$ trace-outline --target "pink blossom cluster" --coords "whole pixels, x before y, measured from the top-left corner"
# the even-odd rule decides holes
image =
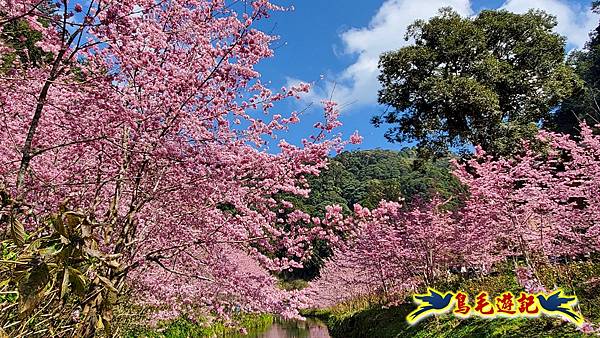
[[[523,154],[513,159],[492,159],[479,149],[475,158],[458,167],[456,174],[469,188],[470,195],[461,214],[465,235],[462,245],[468,248],[469,258],[490,264],[502,260],[507,256],[517,256],[523,258],[531,265],[552,263],[559,259],[578,259],[598,251],[600,247],[600,182],[598,178],[600,166],[600,137],[593,134],[589,127],[582,125],[581,140],[573,140],[569,136],[545,132],[539,133],[539,139],[546,147],[541,151],[535,151],[526,146]]]
[[[546,290],[536,275],[538,266],[585,259],[600,251],[600,136],[594,135],[589,127],[582,125],[581,137],[576,140],[568,136],[543,131],[539,133],[536,149],[525,143],[523,153],[511,159],[493,158],[477,147],[474,157],[464,163],[455,162],[455,175],[470,189],[456,210],[450,212],[438,197],[403,209],[398,203],[382,202],[378,208],[371,210],[356,205],[353,217],[336,216],[339,223],[350,222],[355,228],[349,242],[337,249],[333,258],[327,262],[319,277],[307,291],[313,302],[310,306],[325,307],[350,299],[376,293],[385,295],[410,291],[421,285],[430,285],[446,278],[452,273],[486,273],[492,271],[498,262],[520,262],[515,271],[517,282],[530,293]]]
[[[444,275],[453,261],[454,223],[449,212],[443,210],[444,201],[436,197],[432,202],[418,201],[411,210],[404,210],[399,203],[382,201],[377,209],[371,210],[355,204],[354,215],[345,220],[353,223],[356,227],[352,237],[345,246],[340,246],[334,253],[334,258],[326,263],[318,279],[305,291],[312,300],[311,306],[327,307],[344,301],[376,294],[388,296],[398,293],[413,291],[424,282],[430,282]]]
[[[331,132],[339,125],[336,105],[326,104],[324,123],[298,147],[281,140],[277,149],[270,149],[267,142],[299,121],[299,113],[272,114],[278,102],[310,90],[306,83],[276,91],[263,84],[255,65],[274,54],[270,44],[277,38],[254,28],[256,22],[268,18],[271,12],[284,9],[265,0],[176,0],[161,2],[146,0],[60,1],[50,15],[41,2],[0,0],[0,27],[16,20],[24,20],[42,36],[36,46],[51,54],[37,65],[22,65],[0,78],[0,185],[31,205],[36,215],[43,217],[63,204],[86,213],[98,226],[93,233],[104,243],[100,249],[120,256],[128,274],[112,273],[113,284],[121,285],[123,276],[136,288],[139,301],[160,307],[163,315],[174,316],[194,305],[204,306],[222,315],[239,306],[248,311],[272,311],[292,316],[302,297],[277,291],[270,272],[300,266],[309,254],[315,237],[337,242],[340,234],[335,222],[311,219],[280,196],[290,195],[307,196],[309,189],[307,178],[325,168],[330,151],[341,149],[347,142]],[[12,50],[2,43],[0,55]],[[354,135],[351,142],[359,142],[359,135]]]
[[[304,296],[295,292],[287,292],[277,287],[277,279],[252,256],[240,250],[225,244],[222,244],[210,251],[188,249],[178,260],[171,263],[179,269],[177,274],[164,269],[156,269],[151,266],[145,266],[132,272],[131,279],[136,290],[135,298],[141,304],[150,305],[158,310],[153,319],[158,320],[168,319],[184,314],[198,314],[199,310],[212,310],[217,316],[227,319],[231,314],[238,313],[268,312],[276,313],[288,318],[298,318],[297,309],[304,306]],[[194,260],[188,257],[194,255]],[[199,275],[202,279],[198,280]]]
[[[539,279],[535,277],[533,271],[525,267],[517,267],[515,270],[516,279],[520,286],[522,286],[525,292],[534,294],[542,292],[547,292],[546,288],[542,284]]]

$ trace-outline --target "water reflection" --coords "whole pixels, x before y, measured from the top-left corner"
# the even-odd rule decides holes
[[[236,336],[228,336],[228,338],[236,338],[240,337],[251,338],[330,338],[327,328],[324,323],[318,320],[309,318],[304,321],[288,320],[284,320],[280,319],[275,321],[269,328],[260,332],[248,332],[248,334],[244,336],[234,335]]]

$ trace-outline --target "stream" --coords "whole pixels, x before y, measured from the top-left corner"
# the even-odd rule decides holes
[[[240,337],[251,338],[330,338],[326,325],[317,319],[307,318],[305,321],[277,319],[270,327],[260,332],[255,332],[249,331],[247,335],[242,336],[238,335],[231,336],[227,336],[227,338],[236,338]]]

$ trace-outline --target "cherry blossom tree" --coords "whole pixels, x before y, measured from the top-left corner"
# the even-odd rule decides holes
[[[354,215],[345,220],[355,225],[355,232],[346,245],[339,247],[335,252],[332,260],[327,262],[321,272],[321,277],[314,282],[306,292],[309,298],[313,300],[312,306],[330,306],[344,301],[376,294],[384,297],[389,301],[399,294],[416,290],[420,285],[430,285],[446,275],[450,266],[456,262],[454,248],[456,224],[450,212],[442,208],[447,202],[436,197],[429,201],[416,201],[407,209],[403,209],[399,203],[382,201],[377,209],[369,210],[355,204]]]
[[[469,254],[470,259],[489,266],[508,257],[522,256],[535,271],[535,264],[545,264],[553,262],[560,258],[570,258],[595,252],[599,250],[598,213],[598,193],[599,137],[583,124],[581,140],[574,140],[565,135],[541,132],[538,138],[545,148],[541,151],[535,151],[526,146],[522,155],[512,159],[492,159],[479,149],[473,159],[458,167],[456,174],[469,187],[470,195],[461,214],[464,237],[462,245]]]
[[[398,203],[382,202],[377,209],[369,210],[356,205],[354,215],[343,220],[355,225],[355,232],[346,245],[336,250],[333,259],[326,263],[319,279],[312,283],[306,294],[313,300],[312,306],[329,306],[354,298],[374,294],[398,294],[441,281],[457,268],[468,268],[485,274],[493,271],[499,263],[514,261],[516,281],[528,291],[535,292],[546,290],[538,273],[542,265],[553,266],[572,259],[589,257],[600,252],[599,212],[600,174],[600,137],[584,124],[579,139],[573,139],[569,136],[542,131],[537,138],[537,144],[524,144],[523,151],[513,158],[493,158],[477,147],[473,158],[461,163],[455,160],[455,174],[468,188],[468,192],[455,211],[444,210],[444,203],[438,197],[427,203],[421,201],[408,208],[401,208]]]
[[[0,77],[0,180],[1,188],[17,202],[9,205],[28,205],[26,217],[10,206],[1,218],[18,247],[24,245],[26,231],[35,232],[42,220],[62,207],[73,210],[89,221],[97,252],[116,258],[118,262],[87,274],[103,276],[102,292],[119,292],[129,284],[138,290],[142,302],[165,305],[173,317],[190,304],[201,304],[220,312],[241,303],[247,311],[268,311],[291,314],[295,300],[275,290],[275,281],[265,269],[276,271],[300,265],[309,255],[313,238],[336,239],[340,231],[319,221],[316,227],[311,219],[280,197],[285,194],[308,196],[307,175],[318,175],[331,151],[341,149],[345,142],[331,132],[338,126],[336,104],[325,101],[325,118],[299,146],[280,140],[275,150],[268,145],[299,120],[299,113],[271,114],[277,102],[309,90],[306,84],[274,91],[261,81],[256,65],[273,54],[270,44],[277,39],[253,27],[257,21],[268,18],[272,11],[286,10],[265,0],[229,1],[224,0],[114,1],[59,1],[49,9],[45,2],[1,0],[0,5],[0,28],[17,21],[24,22],[41,36],[35,45],[48,56],[34,65],[22,62]],[[2,53],[13,52],[9,43],[0,45]],[[353,135],[351,142],[360,142],[360,136]]]

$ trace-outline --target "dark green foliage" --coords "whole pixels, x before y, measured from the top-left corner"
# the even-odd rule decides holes
[[[447,159],[429,160],[419,159],[416,151],[411,149],[401,151],[375,150],[344,152],[330,160],[329,168],[316,177],[310,179],[311,192],[308,199],[287,198],[302,210],[314,216],[323,216],[326,206],[336,204],[342,206],[346,212],[350,213],[356,203],[369,208],[376,208],[381,200],[397,201],[401,198],[405,199],[404,205],[408,205],[414,198],[428,199],[434,193],[440,194],[444,198],[461,195],[465,192],[464,188],[460,183],[450,172],[450,166]],[[327,243],[320,241],[315,244],[312,259],[304,264],[304,269],[286,272],[282,275],[286,280],[301,279],[311,279],[317,276],[324,259],[330,256],[331,252]],[[450,208],[455,206],[461,201],[457,197],[449,203]]]
[[[473,18],[463,18],[449,8],[441,10],[439,15],[427,21],[419,20],[409,27],[407,38],[415,38],[415,44],[382,55],[380,59],[380,80],[382,87],[379,93],[379,102],[390,107],[384,114],[373,118],[374,125],[385,123],[393,124],[385,135],[391,142],[419,141],[419,146],[437,154],[444,154],[450,148],[479,144],[490,153],[499,155],[511,153],[522,139],[535,135],[538,125],[550,119],[554,108],[580,86],[580,80],[564,60],[565,39],[552,31],[557,22],[555,18],[541,11],[531,11],[525,14],[517,14],[504,11],[485,10]]]
[[[17,68],[21,68],[38,67],[42,64],[51,61],[54,56],[50,53],[45,52],[35,44],[42,39],[42,34],[38,31],[31,29],[27,21],[22,19],[8,22],[0,27],[0,39],[14,51],[4,54],[0,54],[0,73],[5,73],[10,70]],[[50,16],[54,13],[53,5],[49,2],[46,4],[42,4],[39,8]],[[47,22],[42,22],[42,25],[47,25]],[[2,15],[0,12],[0,19],[2,19]]]
[[[569,57],[568,61],[575,71],[584,81],[585,85],[577,91],[563,103],[556,115],[553,126],[556,131],[574,134],[578,134],[578,126],[581,121],[585,121],[590,125],[594,125],[600,123],[600,24],[595,30],[590,33],[590,39],[583,50],[573,52]],[[595,1],[592,8],[596,13],[600,12],[600,2]]]
[[[365,207],[376,208],[381,200],[396,201],[403,197],[408,205],[416,197],[427,199],[435,192],[446,198],[465,192],[458,181],[450,172],[448,160],[424,161],[418,159],[416,151],[409,149],[399,152],[383,150],[373,150],[350,152],[344,152],[332,159],[330,168],[311,182],[312,192],[307,205],[317,207],[330,204],[340,204],[350,211],[357,202]]]

